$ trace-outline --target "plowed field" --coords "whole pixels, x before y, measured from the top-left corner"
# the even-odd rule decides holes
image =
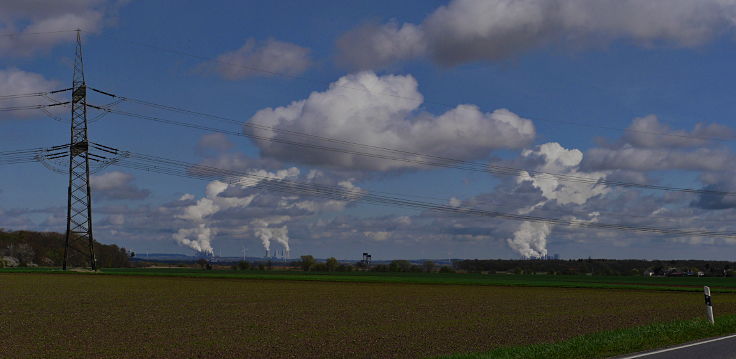
[[[486,351],[497,347],[555,341],[583,334],[650,323],[704,316],[703,294],[692,293],[622,290],[378,283],[352,283],[165,277],[0,273],[0,358],[380,358],[413,358],[472,351]],[[722,294],[713,297],[716,314],[736,313],[736,294]]]

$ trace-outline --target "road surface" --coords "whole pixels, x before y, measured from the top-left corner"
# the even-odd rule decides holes
[[[701,341],[663,349],[617,357],[617,359],[633,359],[637,358],[646,359],[692,359],[696,358],[711,359],[736,359],[736,334],[722,337],[709,339]]]

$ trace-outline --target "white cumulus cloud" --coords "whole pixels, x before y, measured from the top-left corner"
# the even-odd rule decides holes
[[[607,172],[585,172],[578,170],[583,158],[583,153],[577,149],[566,149],[556,142],[544,143],[533,150],[524,150],[521,156],[527,159],[539,158],[544,162],[534,169],[537,173],[530,174],[525,172],[516,180],[519,182],[530,181],[533,186],[541,190],[544,197],[548,200],[554,200],[563,205],[569,203],[582,204],[594,196],[602,195],[611,190],[608,186],[592,184],[586,182],[564,181],[546,173],[558,174],[589,179],[595,181],[606,177]]]
[[[253,123],[298,132],[308,133],[373,146],[367,151],[384,155],[380,148],[400,149],[417,153],[450,157],[463,160],[482,159],[495,149],[521,148],[533,140],[535,131],[532,121],[521,117],[506,109],[483,112],[475,105],[460,105],[439,115],[419,111],[422,99],[416,80],[411,76],[388,75],[378,76],[371,72],[362,72],[342,77],[323,92],[314,92],[307,98],[282,107],[261,109],[249,120]],[[255,140],[263,155],[271,158],[356,170],[376,170],[383,171],[406,168],[419,168],[419,164],[363,156],[351,153],[317,150],[306,148],[294,151],[294,147],[282,144],[277,141],[305,141],[287,132],[278,132],[263,128],[253,130],[256,134],[269,140]],[[332,142],[323,142],[310,138],[311,143],[332,147],[339,146]],[[342,146],[350,151],[356,148]],[[404,157],[415,161],[414,157]]]

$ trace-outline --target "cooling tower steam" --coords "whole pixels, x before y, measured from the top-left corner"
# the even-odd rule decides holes
[[[289,245],[288,230],[286,225],[282,227],[260,227],[255,229],[255,235],[260,239],[262,244],[267,253],[270,249],[271,241],[274,241],[282,245],[288,258],[290,249]]]
[[[577,149],[568,149],[555,142],[550,142],[538,146],[533,149],[524,150],[521,156],[523,160],[537,162],[535,170],[542,173],[529,173],[525,172],[517,179],[517,183],[529,183],[534,187],[539,190],[544,199],[537,203],[519,210],[519,214],[528,214],[550,202],[555,202],[560,206],[575,205],[582,205],[594,198],[605,195],[610,192],[610,188],[593,183],[564,181],[546,175],[543,173],[557,173],[565,175],[586,177],[593,180],[604,179],[609,173],[604,171],[590,172],[579,170],[583,159],[583,152]],[[547,239],[552,230],[553,225],[547,223],[523,222],[515,232],[512,239],[507,239],[509,246],[523,256],[528,257],[541,257],[547,255]],[[593,220],[598,216],[592,212]]]
[[[205,224],[200,224],[196,227],[188,229],[181,229],[173,235],[174,239],[180,244],[188,247],[199,253],[204,253],[212,255],[215,254],[211,245],[212,238],[215,234],[215,230],[206,226]]]
[[[531,258],[536,257],[541,257],[547,255],[547,237],[551,231],[552,227],[549,223],[529,222],[523,222],[518,230],[514,234],[514,239],[507,239],[509,246],[523,256]]]

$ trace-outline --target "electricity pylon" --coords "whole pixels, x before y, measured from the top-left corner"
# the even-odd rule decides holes
[[[77,29],[75,59],[74,64],[71,109],[71,122],[69,152],[69,176],[67,218],[67,225],[63,264],[63,269],[66,270],[70,241],[79,239],[88,241],[90,267],[96,271],[96,261],[94,251],[92,228],[92,219],[90,179],[89,147],[87,125],[87,87],[85,82],[80,31]]]

